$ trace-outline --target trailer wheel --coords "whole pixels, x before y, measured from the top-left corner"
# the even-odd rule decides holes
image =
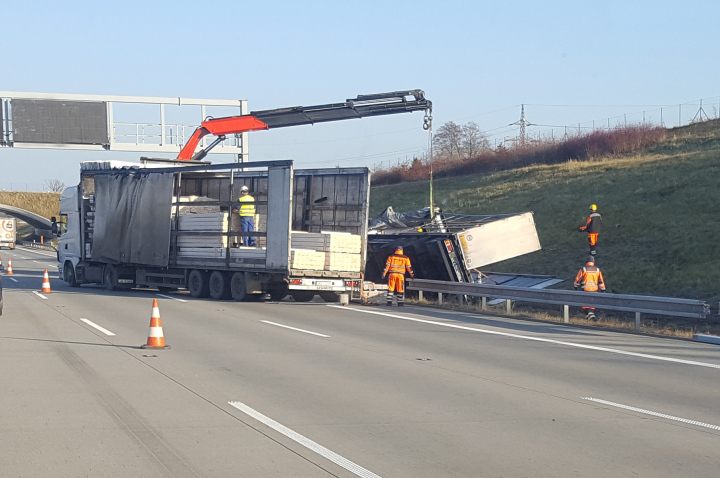
[[[246,291],[246,278],[244,272],[235,272],[232,276],[230,283],[230,290],[232,298],[236,301],[243,301],[247,299],[248,295]]]
[[[195,298],[203,298],[208,296],[209,294],[207,275],[200,270],[194,269],[189,273],[188,280],[188,289],[191,296]]]
[[[290,294],[294,300],[298,302],[309,302],[314,298],[315,294],[315,292],[311,291],[294,291]]]
[[[118,277],[116,269],[113,265],[106,265],[104,272],[104,285],[108,291],[114,291],[118,290]]]
[[[63,278],[66,283],[71,287],[78,287],[79,285],[76,279],[76,275],[72,263],[68,260],[63,267]]]
[[[340,298],[338,294],[334,292],[320,292],[319,294],[322,299],[326,302],[332,303],[336,303],[340,301]]]
[[[220,271],[213,271],[210,276],[208,282],[210,296],[214,299],[219,300],[228,298],[230,294],[230,288],[226,276]]]
[[[288,294],[288,287],[285,283],[279,287],[269,289],[270,300],[276,302],[282,301]]]

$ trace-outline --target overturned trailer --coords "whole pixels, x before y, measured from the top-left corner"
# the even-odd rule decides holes
[[[532,212],[498,215],[477,215],[439,214],[430,219],[429,208],[420,211],[393,216],[387,216],[388,211],[371,223],[368,238],[368,258],[364,278],[369,281],[379,281],[387,258],[398,246],[402,246],[405,252],[412,260],[416,278],[462,282],[474,282],[479,268],[541,249]]]

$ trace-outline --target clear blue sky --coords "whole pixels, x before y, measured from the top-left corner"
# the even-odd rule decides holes
[[[576,1],[300,1],[247,2],[239,1],[105,1],[37,1],[1,3],[0,10],[4,62],[0,68],[0,90],[36,92],[234,99],[247,99],[251,110],[337,102],[362,94],[420,88],[434,104],[434,129],[448,121],[477,123],[496,142],[516,135],[518,130],[506,126],[520,118],[520,104],[525,103],[528,121],[540,125],[587,127],[622,121],[640,121],[644,110],[649,120],[659,121],[659,105],[664,105],[664,121],[672,125],[678,123],[678,104],[684,103],[682,120],[687,123],[698,110],[697,100],[705,98],[704,111],[712,117],[720,106],[720,62],[717,58],[720,4],[717,0],[580,2]],[[296,167],[349,166],[394,162],[424,151],[428,136],[422,129],[422,113],[417,113],[250,133],[250,160],[296,159]],[[134,160],[139,154],[1,149],[0,154],[0,189],[40,189],[45,179],[59,179],[69,185],[77,183],[78,161],[98,158]],[[532,126],[529,133],[551,134],[548,126]]]

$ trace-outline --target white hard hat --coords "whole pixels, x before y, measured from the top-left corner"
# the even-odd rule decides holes
[[[244,184],[241,188],[241,192],[245,191],[249,191],[249,188],[246,186]]]

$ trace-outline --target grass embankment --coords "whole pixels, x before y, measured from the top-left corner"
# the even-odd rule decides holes
[[[60,193],[44,192],[29,192],[7,191],[0,191],[0,204],[21,208],[42,216],[49,220],[51,217],[59,215],[59,207]],[[18,227],[17,234],[19,241],[34,235],[35,229],[18,219]]]
[[[587,161],[530,167],[483,175],[471,175],[435,180],[435,203],[445,211],[468,214],[496,214],[533,211],[542,249],[537,252],[489,266],[486,270],[553,275],[566,280],[558,288],[572,288],[572,281],[588,254],[587,236],[576,230],[587,218],[589,204],[597,204],[604,220],[603,230],[599,238],[597,262],[603,271],[609,292],[692,298],[708,301],[715,314],[720,294],[720,242],[719,200],[717,178],[720,171],[720,123],[716,120],[704,124],[670,130],[665,141],[638,153]],[[397,212],[418,209],[429,204],[428,183],[422,182],[373,187],[371,195],[371,217],[375,216],[390,204]]]
[[[60,193],[44,192],[28,192],[6,191],[0,191],[0,204],[21,208],[29,211],[49,219],[53,216],[58,216],[59,212],[59,207]]]

